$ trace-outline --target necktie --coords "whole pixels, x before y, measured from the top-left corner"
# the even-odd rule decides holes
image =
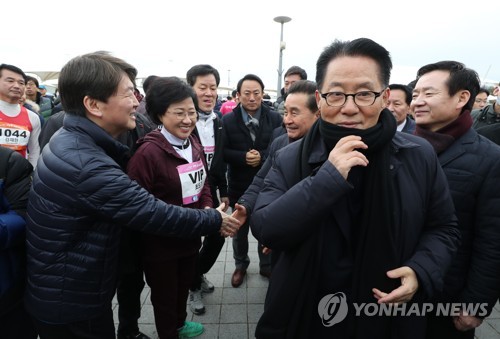
[[[257,119],[250,116],[249,117],[248,121],[246,124],[247,128],[248,128],[253,142],[255,142],[256,134],[259,126],[259,122]]]

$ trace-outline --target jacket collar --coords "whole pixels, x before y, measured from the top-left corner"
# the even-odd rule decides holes
[[[182,159],[186,161],[183,157],[181,157],[170,143],[165,137],[158,129],[149,133],[143,138],[138,141],[140,146],[146,142],[150,142],[156,145],[161,149],[168,154],[177,158]],[[192,133],[189,137],[189,139],[194,157],[193,156],[193,161],[197,161],[201,159],[195,157],[198,154],[202,154],[202,150],[200,147],[200,145],[193,136]]]
[[[237,120],[243,123],[242,111],[242,107],[240,102],[233,110],[233,115],[234,113]],[[270,111],[270,109],[268,105],[262,104],[260,110],[260,114],[259,121],[263,119],[267,116]]]
[[[478,137],[477,133],[472,127],[468,131],[457,140],[447,149],[438,156],[441,166],[444,166],[455,159],[466,153],[466,145],[474,143]]]
[[[88,135],[92,139],[93,139],[97,146],[101,147],[107,155],[108,155],[121,165],[128,153],[129,149],[128,147],[112,137],[112,136],[99,126],[87,118],[68,113],[64,116],[63,124],[64,128],[69,131],[78,131],[79,133]]]
[[[251,140],[250,132],[248,128],[246,127],[246,123],[243,119],[242,114],[242,107],[240,103],[232,110],[234,111],[230,114],[234,114],[236,121],[237,128],[239,128],[241,132],[245,134],[247,138]],[[259,126],[258,130],[260,131],[260,129],[261,129],[263,125],[263,121],[266,119],[269,114],[270,109],[267,105],[263,104],[262,105],[260,109]],[[259,131],[257,134],[256,140],[259,139]]]

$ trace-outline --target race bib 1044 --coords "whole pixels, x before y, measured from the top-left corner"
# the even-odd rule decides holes
[[[12,124],[7,124],[3,123],[5,124],[0,125],[0,144],[6,147],[16,150],[20,150],[25,149],[28,144],[30,135],[30,131],[28,129],[24,129],[23,126]]]

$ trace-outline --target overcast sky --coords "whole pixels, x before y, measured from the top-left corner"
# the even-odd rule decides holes
[[[14,64],[26,71],[57,71],[73,56],[99,50],[106,50],[134,65],[142,76],[154,75],[184,77],[187,70],[194,64],[208,63],[217,68],[221,76],[221,86],[235,87],[238,80],[250,72],[262,77],[267,89],[277,89],[280,33],[281,25],[272,20],[277,16],[290,16],[292,21],[283,25],[286,45],[283,55],[283,71],[294,64],[305,68],[310,79],[315,81],[315,63],[323,48],[336,39],[345,40],[367,37],[377,41],[391,52],[394,68],[391,83],[407,83],[414,79],[416,71],[421,65],[446,59],[457,60],[476,70],[480,77],[500,81],[500,3],[488,0],[470,2],[429,0],[418,1],[370,0],[333,1],[297,0],[210,1],[190,0],[165,1],[159,0],[96,0],[72,1],[50,0],[40,1],[27,0],[23,1],[5,1],[2,5],[2,36],[0,46],[0,62]]]

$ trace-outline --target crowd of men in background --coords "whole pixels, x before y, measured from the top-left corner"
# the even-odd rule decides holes
[[[329,44],[317,61],[316,81],[307,80],[306,70],[294,65],[285,72],[282,93],[273,104],[260,77],[250,73],[241,78],[231,95],[221,101],[218,95],[219,71],[208,64],[195,65],[186,72],[186,80],[153,75],[144,80],[142,95],[135,82],[138,70],[124,61],[101,51],[76,57],[63,67],[59,81],[59,97],[47,92],[46,87],[14,65],[0,64],[0,329],[7,338],[115,338],[110,302],[116,292],[119,305],[118,338],[149,338],[139,330],[140,296],[146,281],[151,288],[156,327],[160,338],[199,336],[204,325],[186,320],[186,303],[194,314],[206,313],[203,296],[216,288],[205,276],[215,263],[227,236],[231,236],[235,266],[230,282],[235,289],[242,285],[250,265],[248,235],[250,229],[258,241],[259,274],[271,281],[263,314],[257,326],[256,337],[425,338],[474,338],[474,331],[490,313],[500,294],[500,166],[500,84],[492,89],[481,88],[477,72],[456,61],[443,61],[423,66],[409,85],[389,83],[392,63],[387,50],[375,42],[365,38]],[[486,314],[472,314],[465,309],[453,317],[432,313],[426,317],[389,320],[385,317],[349,317],[343,324],[327,328],[316,313],[324,295],[341,291],[350,302],[486,304]]]

